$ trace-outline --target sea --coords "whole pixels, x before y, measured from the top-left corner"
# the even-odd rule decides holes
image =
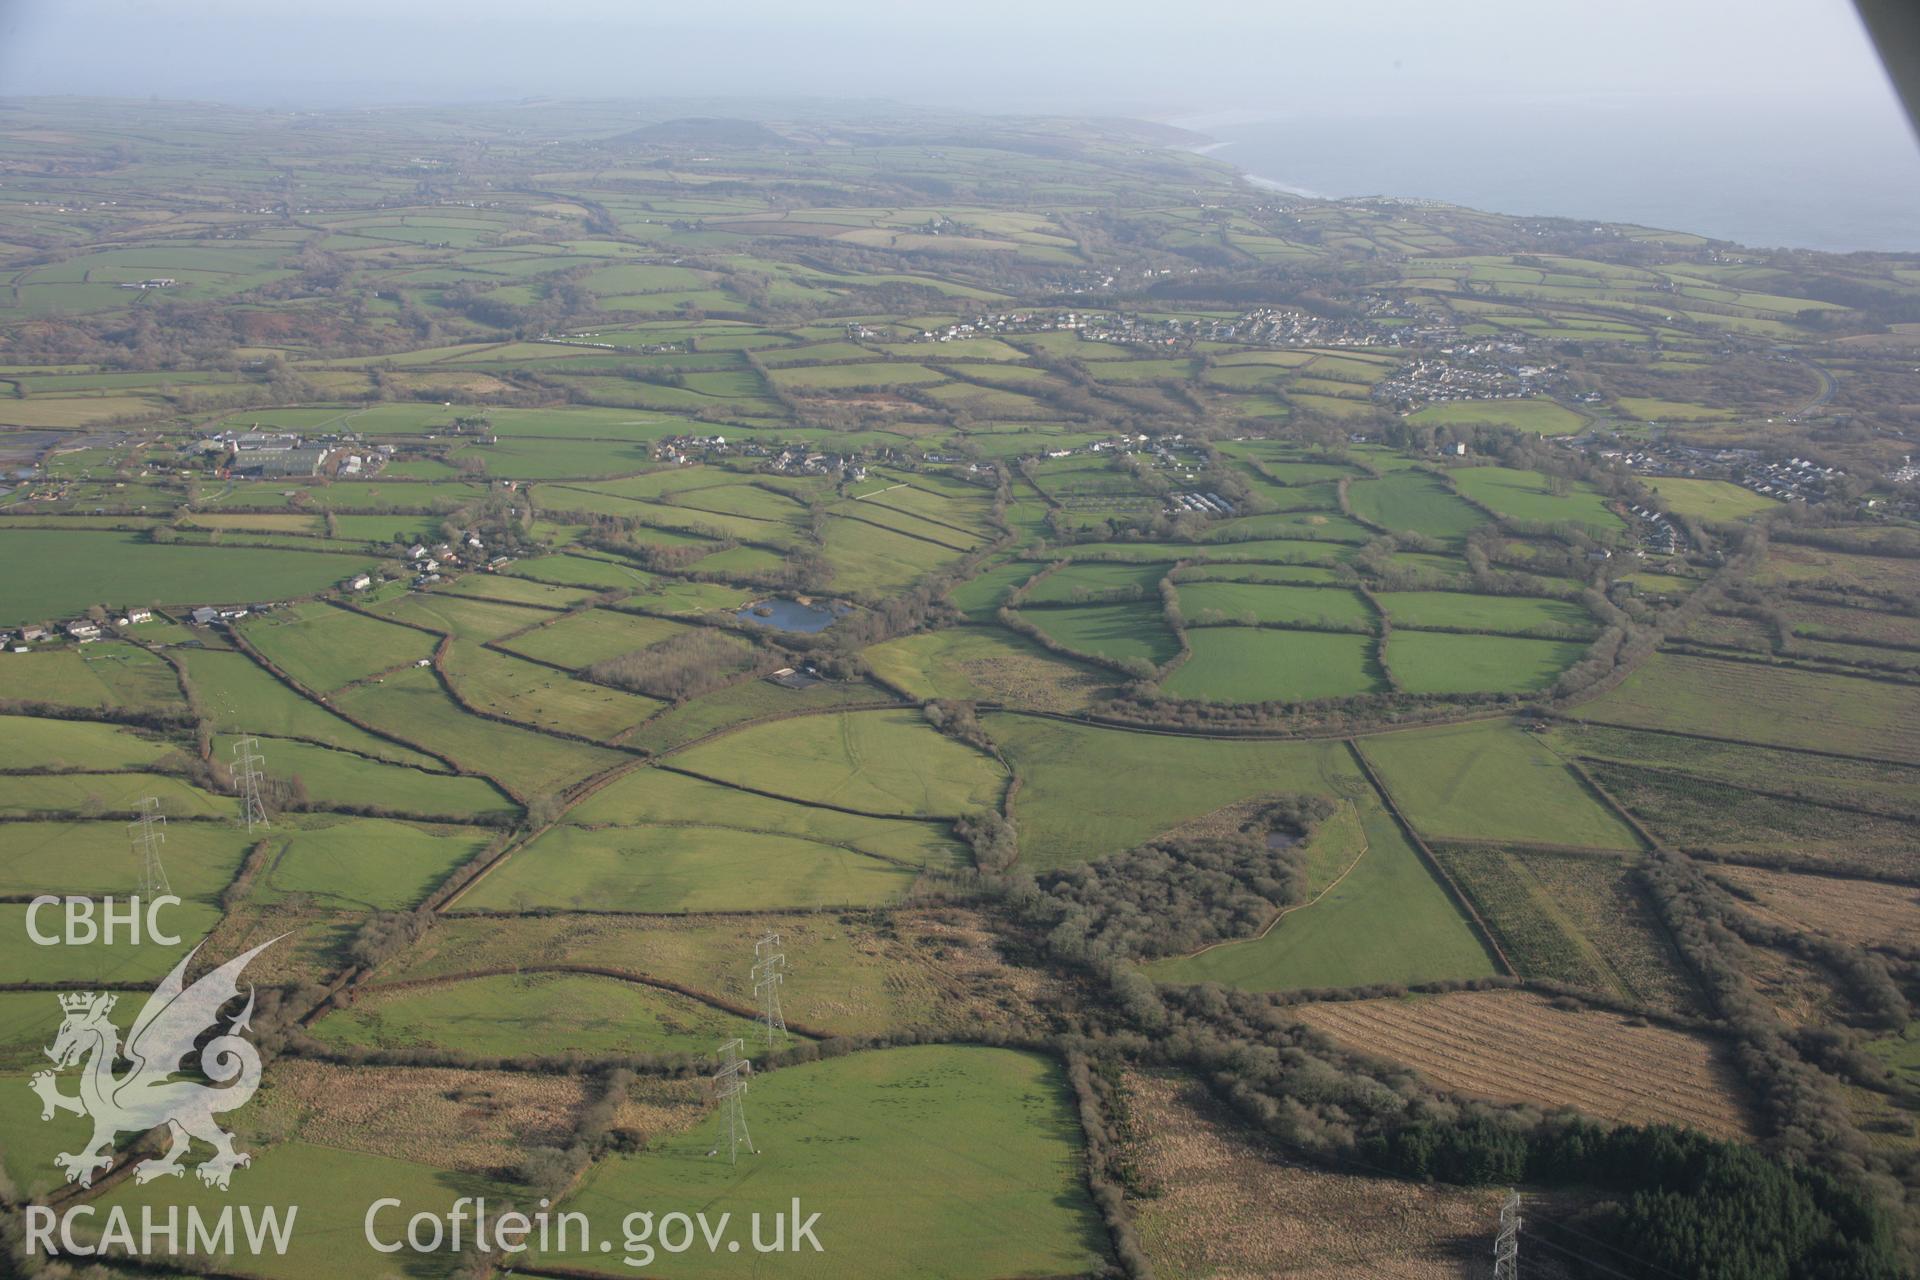
[[[1273,187],[1306,195],[1424,197],[1494,212],[1622,222],[1695,233],[1758,248],[1789,247],[1844,252],[1867,250],[1920,252],[1920,144],[1894,107],[1859,118],[1797,114],[1772,118],[1743,113],[1538,107],[1482,107],[1426,111],[1215,119],[1191,118],[1177,122],[1217,140],[1206,152]]]

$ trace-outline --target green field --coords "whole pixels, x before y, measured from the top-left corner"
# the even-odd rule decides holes
[[[283,824],[265,836],[271,848],[254,883],[253,896],[260,901],[283,901],[295,897],[327,906],[350,909],[399,910],[414,907],[455,868],[476,856],[487,844],[487,834],[472,828],[430,828],[378,819],[365,819],[328,823],[319,819],[309,819],[293,830]]]
[[[393,626],[364,615],[320,604],[310,604],[247,620],[240,632],[262,655],[307,688],[328,693],[348,683],[431,656],[434,649],[434,637],[409,628]]]
[[[1425,837],[1528,842],[1633,850],[1641,847],[1637,838],[1542,742],[1502,720],[1372,735],[1359,740],[1359,746],[1381,776],[1403,813]]]
[[[185,655],[186,667],[217,730],[295,738],[390,762],[436,768],[444,767],[430,756],[360,728],[300,696],[242,654],[189,650]]]
[[[1374,801],[1360,805],[1363,845],[1345,878],[1316,900],[1286,915],[1264,937],[1226,943],[1193,956],[1157,961],[1145,967],[1155,980],[1172,983],[1215,983],[1257,991],[1417,982],[1486,976],[1496,972],[1491,956],[1388,814]]]
[[[389,1050],[436,1048],[479,1057],[537,1055],[683,1054],[704,1059],[720,1041],[737,1037],[754,1038],[755,1026],[751,1022],[682,995],[616,979],[586,974],[539,973],[482,977],[406,989],[373,992],[318,1024],[315,1035],[324,1043]]]
[[[138,769],[161,760],[177,748],[167,741],[108,724],[18,716],[5,720],[5,732],[0,734],[0,769],[86,769],[103,770]]]
[[[166,812],[179,818],[234,817],[237,811],[232,797],[215,795],[167,774],[126,772],[122,773],[64,773],[56,775],[0,775],[0,812],[37,815],[80,814],[98,816],[135,813],[142,798],[157,798]]]
[[[467,712],[452,700],[429,669],[411,668],[378,684],[358,685],[339,700],[342,708],[387,733],[455,762],[463,771],[482,774],[521,796],[531,796],[556,791],[621,762],[621,754],[488,719]]]
[[[1033,584],[1024,595],[1022,603],[1041,604],[1072,604],[1098,600],[1103,597],[1131,595],[1150,600],[1157,598],[1157,584],[1165,572],[1160,566],[1119,564],[1076,564],[1048,574]]]
[[[1563,670],[1580,659],[1586,649],[1584,643],[1499,636],[1397,630],[1388,642],[1387,659],[1401,688],[1418,694],[1529,693],[1548,688]]]
[[[138,888],[139,872],[130,852],[128,834],[121,820],[57,822],[29,821],[5,823],[5,840],[0,842],[0,893],[29,896],[42,893],[124,895]],[[162,854],[171,888],[182,899],[212,899],[231,881],[251,843],[244,829],[226,821],[182,821],[171,822],[165,830]]]
[[[1762,745],[1811,748],[1849,755],[1875,755],[1920,765],[1920,691],[1906,685],[1664,653],[1651,659],[1610,692],[1581,706],[1581,716],[1597,721],[1739,739]]]
[[[1409,530],[1446,542],[1458,542],[1468,531],[1488,523],[1487,517],[1451,492],[1440,480],[1424,473],[1410,470],[1395,472],[1383,478],[1353,481],[1347,489],[1353,513],[1390,530]]]
[[[1511,596],[1495,596],[1453,592],[1377,592],[1375,598],[1390,617],[1396,629],[1434,628],[1451,631],[1493,632],[1513,635],[1542,634],[1575,637],[1588,637],[1598,628],[1594,620],[1582,606],[1568,601]]]
[[[1453,401],[1432,405],[1413,414],[1410,420],[1421,424],[1448,425],[1488,423],[1546,435],[1566,435],[1579,431],[1584,421],[1580,415],[1544,397],[1483,401]]]
[[[702,912],[875,905],[898,900],[919,878],[920,868],[871,856],[836,843],[732,827],[689,825],[638,825],[591,829],[556,827],[513,856],[457,901],[459,907],[473,909],[587,908],[644,912]]]
[[[1333,630],[1372,631],[1375,620],[1374,612],[1356,592],[1340,588],[1258,583],[1201,581],[1183,583],[1177,588],[1181,612],[1190,626],[1211,621],[1307,625]]]
[[[38,652],[0,654],[0,698],[70,707],[144,710],[184,708],[184,701],[174,670],[160,657],[120,641],[102,641],[88,646]]]
[[[262,737],[255,751],[264,757],[268,777],[290,781],[297,779],[311,799],[324,804],[369,806],[424,817],[473,818],[511,813],[516,808],[504,793],[484,779],[385,763],[344,751],[290,739]],[[222,734],[214,738],[214,750],[220,759],[232,759],[233,736]]]
[[[1158,598],[1137,603],[1102,605],[1084,605],[1030,610],[1020,615],[1056,643],[1075,653],[1088,654],[1114,661],[1134,660],[1157,666],[1166,662],[1179,652],[1177,639],[1166,625]]]
[[[1036,870],[1070,865],[1126,850],[1163,831],[1237,801],[1277,792],[1344,794],[1361,783],[1345,748],[1326,742],[1242,742],[1149,735],[1072,725],[1026,716],[997,714],[982,718],[1022,780],[1014,815],[1020,824],[1021,863]]]
[[[1004,773],[992,758],[936,732],[915,711],[863,711],[797,717],[757,725],[672,755],[672,767],[723,782],[752,787],[803,802],[873,814],[921,817],[954,816],[996,805]]]
[[[4,603],[0,603],[0,624],[24,623],[78,614],[91,604],[102,603],[123,609],[135,605],[206,603],[209,585],[217,583],[217,600],[282,600],[324,590],[373,565],[370,557],[247,547],[159,545],[130,534],[86,531],[8,530],[10,580]]]
[[[1050,652],[1027,638],[1000,627],[971,627],[915,634],[868,648],[864,653],[875,675],[917,699],[937,698],[978,701],[1011,700],[1049,710],[1082,709],[1095,693],[1111,685],[1115,674]]]
[[[1506,518],[1535,525],[1574,524],[1599,535],[1617,533],[1626,527],[1620,517],[1607,509],[1601,496],[1590,487],[1577,482],[1566,484],[1563,492],[1556,493],[1553,481],[1539,473],[1496,466],[1461,467],[1449,473],[1454,484],[1466,495]]]
[[[233,1180],[230,1192],[207,1188],[193,1177],[159,1179],[140,1187],[127,1178],[101,1198],[102,1205],[124,1206],[138,1223],[140,1206],[157,1206],[164,1222],[164,1206],[192,1204],[210,1218],[227,1206],[279,1207],[283,1220],[288,1206],[300,1206],[287,1254],[245,1252],[248,1271],[277,1280],[323,1280],[340,1275],[342,1267],[365,1267],[369,1275],[390,1262],[365,1244],[364,1221],[371,1200],[389,1196],[402,1201],[378,1218],[381,1239],[404,1241],[408,1217],[417,1212],[448,1213],[458,1196],[486,1196],[496,1205],[512,1197],[511,1186],[419,1163],[300,1141],[280,1142],[266,1149],[243,1141],[242,1148],[252,1147],[253,1163]],[[417,1266],[431,1274],[444,1274],[456,1259],[449,1253],[415,1259]]]
[[[564,672],[467,641],[456,640],[450,647],[442,667],[447,680],[465,704],[483,713],[509,718],[519,723],[600,740],[612,738],[646,720],[665,704],[659,700],[571,677]]]
[[[817,1234],[834,1276],[991,1278],[1080,1274],[1097,1267],[1105,1252],[1104,1236],[1081,1177],[1081,1136],[1057,1065],[1039,1056],[1000,1049],[960,1046],[915,1046],[856,1054],[778,1071],[753,1082],[750,1103],[756,1156],[741,1155],[738,1165],[706,1155],[726,1133],[718,1116],[639,1155],[609,1158],[563,1206],[614,1222],[635,1204],[665,1212],[785,1213],[793,1196],[821,1217]],[[676,1275],[738,1275],[739,1260],[695,1250],[674,1260]],[[810,1252],[763,1261],[765,1274],[815,1274],[821,1258]],[[589,1252],[553,1258],[554,1262],[614,1274],[632,1274],[614,1257]]]
[[[1203,627],[1188,632],[1192,654],[1163,685],[1174,696],[1219,702],[1295,702],[1376,692],[1382,687],[1373,658],[1374,640],[1362,635],[1240,627]]]
[[[1778,501],[1739,485],[1724,481],[1661,476],[1646,479],[1646,486],[1660,497],[1667,508],[1676,514],[1709,521],[1735,521],[1775,509],[1780,505]]]
[[[578,669],[615,656],[640,649],[684,633],[685,628],[679,623],[603,609],[573,614],[500,642],[508,650],[560,666]]]

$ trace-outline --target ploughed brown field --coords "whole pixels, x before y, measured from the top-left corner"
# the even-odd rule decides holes
[[[1712,869],[1713,875],[1754,899],[1747,905],[1757,914],[1789,927],[1826,933],[1845,942],[1866,946],[1909,942],[1920,935],[1920,887],[1865,880],[1791,873],[1725,864]]]
[[[1347,1047],[1407,1064],[1442,1089],[1504,1101],[1573,1107],[1594,1118],[1626,1122],[1683,1124],[1726,1138],[1751,1137],[1753,1127],[1723,1045],[1704,1037],[1630,1020],[1608,1011],[1556,1009],[1547,999],[1526,992],[1488,991],[1300,1006],[1294,1011],[1301,1019]]]

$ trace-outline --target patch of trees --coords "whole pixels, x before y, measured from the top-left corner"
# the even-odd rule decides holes
[[[955,834],[968,843],[974,854],[975,864],[981,871],[991,874],[1004,873],[1012,867],[1018,856],[1017,827],[1013,820],[997,812],[989,810],[959,818],[954,824]]]
[[[940,732],[990,755],[998,755],[997,748],[978,721],[975,709],[971,703],[946,700],[931,700],[922,705],[922,714],[929,724]]]
[[[1712,1004],[1736,1037],[1735,1060],[1754,1087],[1777,1149],[1792,1159],[1817,1162],[1836,1172],[1858,1173],[1869,1166],[1869,1151],[1828,1080],[1796,1053],[1789,1029],[1747,976],[1753,960],[1732,922],[1731,899],[1686,860],[1657,852],[1635,872],[1676,945],[1700,980]]]
[[[571,1133],[566,1136],[566,1144],[536,1145],[527,1148],[513,1174],[514,1181],[556,1201],[597,1158],[612,1153],[628,1153],[645,1149],[649,1136],[642,1131],[615,1125],[634,1078],[632,1071],[617,1067],[609,1069],[601,1079],[595,1097],[575,1116]]]
[[[1232,833],[1217,836],[1163,837],[1119,855],[1041,876],[1019,906],[1029,923],[1046,930],[1048,950],[1073,963],[1185,953],[1217,941],[1249,936],[1271,921],[1274,912],[1303,898],[1307,881],[1306,860],[1298,842],[1335,811],[1334,803],[1322,795],[1288,795],[1270,801]],[[1292,838],[1274,842],[1275,834]]]
[[[1070,1051],[1066,1059],[1067,1082],[1075,1098],[1085,1142],[1088,1187],[1109,1231],[1120,1270],[1130,1280],[1153,1280],[1153,1268],[1135,1233],[1126,1203],[1129,1190],[1138,1193],[1140,1186],[1127,1154],[1133,1135],[1125,1092],[1120,1086],[1117,1065],[1112,1058],[1090,1059],[1083,1053]]]
[[[684,632],[650,646],[598,662],[587,669],[587,678],[601,684],[675,701],[690,699],[727,684],[754,665],[756,653],[751,644],[721,629],[708,627]]]
[[[1873,1278],[1905,1275],[1891,1221],[1865,1194],[1822,1171],[1782,1163],[1756,1150],[1669,1126],[1604,1128],[1584,1119],[1520,1129],[1491,1116],[1473,1113],[1447,1121],[1425,1118],[1364,1139],[1358,1147],[1361,1160],[1410,1176],[1474,1185],[1523,1183],[1599,1187],[1613,1194],[1565,1225],[1610,1251],[1600,1255],[1571,1237],[1563,1237],[1572,1252],[1610,1271],[1630,1267],[1629,1275],[1723,1276],[1727,1280],[1779,1280],[1803,1276]],[[1548,1224],[1541,1239],[1552,1240],[1556,1224]]]

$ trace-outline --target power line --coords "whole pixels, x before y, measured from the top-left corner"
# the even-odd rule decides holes
[[[783,1039],[789,1039],[780,1000],[780,990],[784,983],[786,962],[780,933],[770,930],[755,942],[755,961],[751,970],[753,990],[760,1006],[766,1044],[770,1048],[774,1046],[776,1029]]]
[[[235,758],[234,769],[235,780],[243,802],[244,816],[248,832],[252,834],[256,826],[264,828],[269,826],[260,788],[265,776],[262,767],[266,758],[257,752],[259,741],[254,737],[247,736],[236,739],[231,748]]]
[[[751,1154],[757,1154],[748,1131],[744,1105],[751,1065],[743,1056],[744,1040],[736,1038],[724,1043],[717,1052],[722,1057],[722,1064],[713,1077],[714,1092],[726,1108],[729,1162],[736,1163],[738,1147],[743,1143]]]
[[[139,818],[128,824],[133,852],[141,866],[140,893],[147,902],[171,893],[158,848],[164,841],[165,816],[159,812],[160,800],[156,797],[147,797],[137,803]]]
[[[1589,1255],[1570,1249],[1543,1238],[1536,1237],[1534,1243],[1551,1251],[1573,1259],[1588,1268],[1596,1269],[1608,1275],[1617,1277],[1621,1280],[1637,1280],[1632,1274],[1598,1261]]]
[[[1688,1276],[1652,1261],[1644,1256],[1631,1251],[1560,1221],[1546,1220],[1536,1224],[1551,1230],[1564,1233],[1605,1249],[1642,1267],[1677,1280],[1691,1280]]]
[[[1518,1192],[1510,1190],[1507,1199],[1501,1208],[1499,1220],[1500,1224],[1495,1246],[1494,1280],[1518,1280],[1518,1233],[1522,1223],[1521,1210],[1521,1198]]]

